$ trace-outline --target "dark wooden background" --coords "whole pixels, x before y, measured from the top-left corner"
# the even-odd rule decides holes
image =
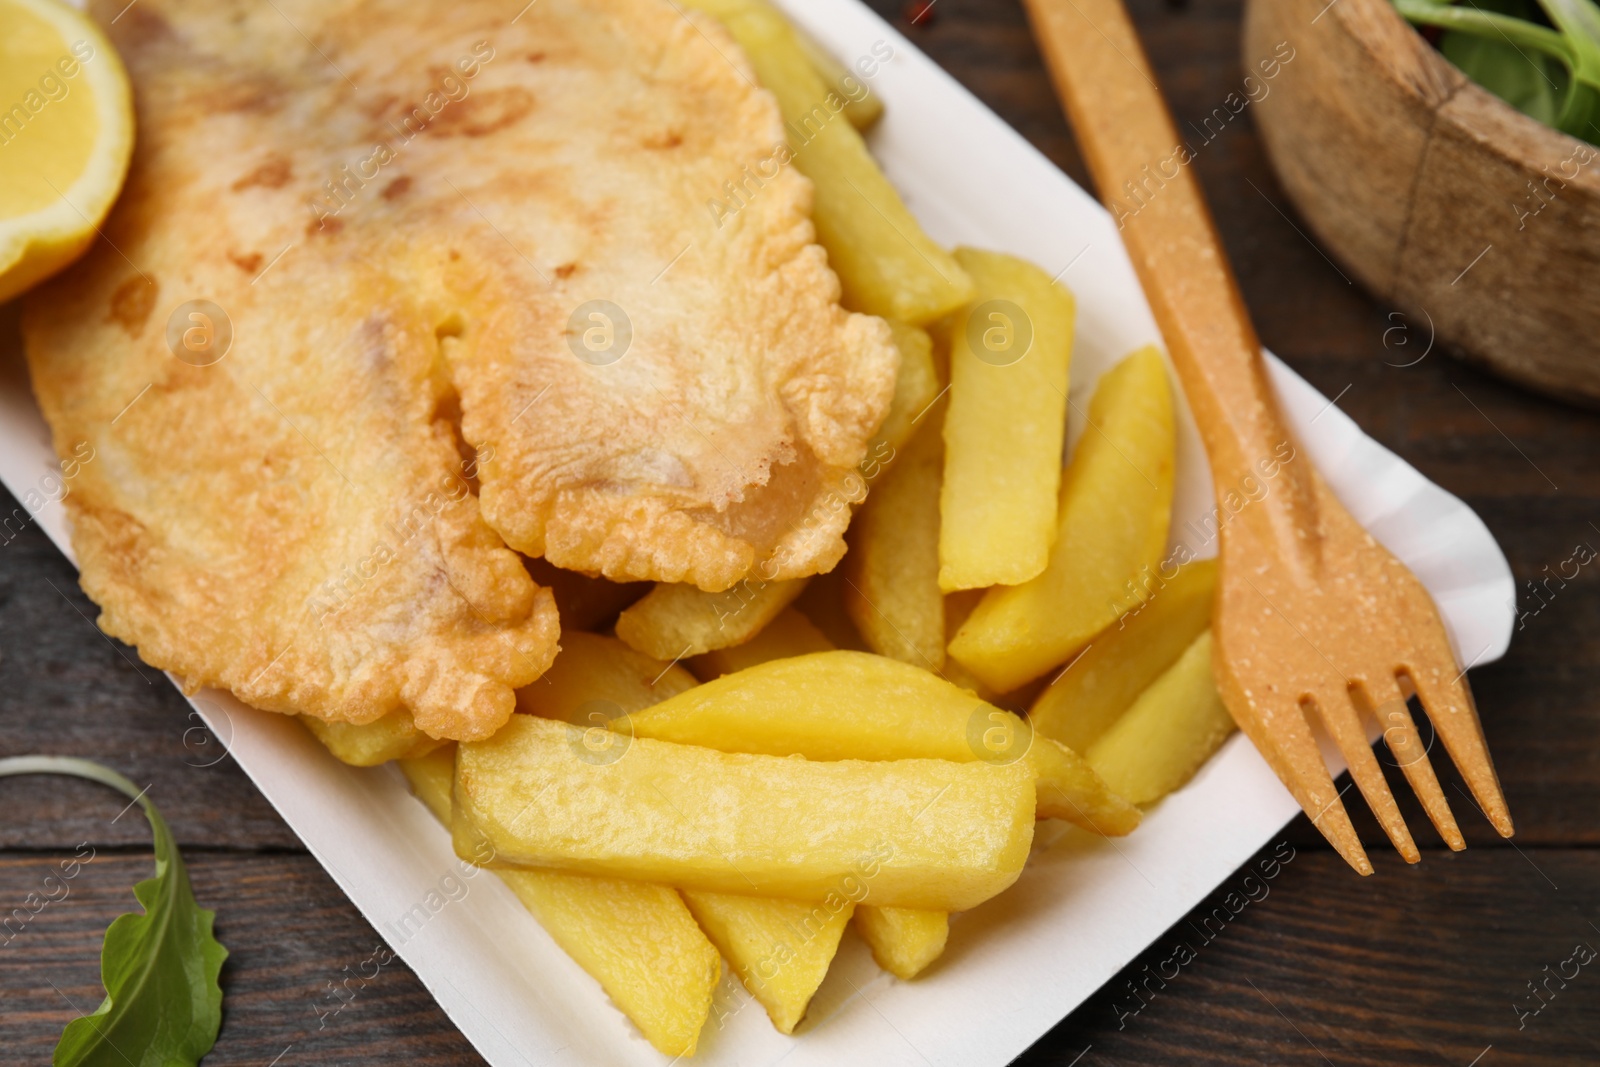
[[[1521,1029],[1515,1006],[1580,943],[1600,945],[1600,585],[1597,563],[1535,600],[1523,592],[1524,623],[1507,658],[1470,676],[1519,832],[1514,844],[1499,841],[1447,779],[1471,847],[1462,855],[1444,851],[1413,802],[1406,811],[1426,858],[1409,869],[1385,846],[1369,817],[1361,823],[1379,872],[1365,881],[1351,874],[1302,818],[1285,833],[1297,855],[1273,884],[1134,1016],[1126,983],[1168,956],[1182,924],[1022,1057],[1026,1064],[1436,1064],[1489,1067],[1600,1062],[1600,960],[1566,982]],[[367,959],[378,938],[230,760],[221,759],[167,680],[97,632],[72,569],[33,527],[0,548],[0,754],[59,752],[103,760],[146,784],[183,845],[199,900],[218,911],[217,932],[227,946],[225,1024],[209,1064],[471,1064],[481,1062],[402,964],[390,966],[321,1031],[314,1006],[345,967]],[[1305,235],[1265,161],[1248,112],[1202,152],[1196,165],[1264,341],[1389,447],[1474,507],[1501,541],[1520,583],[1551,576],[1581,543],[1600,548],[1600,417],[1521,392],[1436,352],[1406,368],[1426,340],[1344,278]],[[69,891],[0,949],[0,1060],[42,1064],[65,1022],[99,1003],[98,950],[104,926],[132,904],[129,886],[150,871],[147,830],[110,792],[56,778],[0,781],[0,913],[18,906],[81,841],[98,850]],[[898,3],[875,0],[873,5],[1081,183],[1086,174],[1051,94],[1021,12],[1012,0],[937,0],[926,25],[911,26]],[[1135,16],[1180,123],[1199,120],[1239,86],[1239,0],[1134,1]]]

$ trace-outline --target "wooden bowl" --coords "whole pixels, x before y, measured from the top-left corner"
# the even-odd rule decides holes
[[[1318,238],[1363,284],[1407,315],[1404,348],[1393,349],[1392,363],[1416,359],[1433,333],[1444,346],[1535,389],[1578,402],[1600,405],[1600,148],[1555,131],[1516,111],[1468,79],[1405,22],[1385,0],[1247,0],[1243,52],[1246,71],[1257,71],[1285,43],[1294,50],[1252,109],[1279,179]]]

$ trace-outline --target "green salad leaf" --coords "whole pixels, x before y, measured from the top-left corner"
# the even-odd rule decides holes
[[[1549,126],[1556,126],[1569,77],[1562,62],[1543,51],[1516,45],[1499,35],[1484,36],[1461,30],[1450,30],[1441,35],[1438,46],[1440,52],[1471,79],[1523,113]],[[1503,13],[1524,18],[1537,17],[1537,9],[1533,4],[1511,3],[1495,4]]]
[[[101,959],[102,981],[108,994],[96,1011],[68,1023],[53,1053],[53,1067],[193,1067],[213,1046],[220,1026],[222,993],[217,977],[228,951],[212,936],[214,912],[197,906],[181,856],[163,819],[141,789],[126,777],[93,761],[58,756],[26,756],[0,759],[0,777],[28,774],[54,774],[84,778],[115,788],[139,804],[154,834],[155,876],[138,883],[132,891],[145,913],[119,915],[106,930]]]
[[[1534,119],[1563,132],[1600,144],[1600,7],[1592,0],[1465,0],[1394,0],[1397,10],[1411,23],[1444,29],[1438,43],[1439,51],[1478,84]]]

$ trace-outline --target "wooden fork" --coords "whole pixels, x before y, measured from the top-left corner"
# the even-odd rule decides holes
[[[1285,428],[1269,385],[1260,346],[1196,181],[1188,166],[1193,154],[1175,129],[1121,0],[1024,0],[1056,85],[1103,200],[1112,212],[1157,318],[1205,443],[1219,502],[1229,491],[1251,499],[1220,531],[1220,578],[1213,620],[1215,677],[1227,708],[1318,828],[1360,874],[1373,871],[1322,758],[1307,717],[1314,714],[1347,761],[1354,780],[1400,854],[1410,863],[1421,858],[1366,737],[1362,715],[1378,717],[1391,750],[1442,838],[1456,851],[1465,845],[1406,706],[1416,694],[1481,809],[1501,835],[1512,836],[1513,827],[1468,689],[1433,601],[1416,577],[1368,534],[1335,498]]]

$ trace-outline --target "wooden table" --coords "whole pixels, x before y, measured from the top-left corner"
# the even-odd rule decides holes
[[[1415,803],[1402,803],[1426,858],[1406,869],[1362,810],[1360,825],[1379,872],[1358,880],[1301,818],[1286,831],[1279,853],[1294,856],[1263,897],[1224,923],[1206,923],[1239,875],[1022,1057],[1026,1064],[1478,1064],[1568,1064],[1600,1061],[1600,962],[1552,989],[1538,1014],[1519,1019],[1516,1006],[1582,942],[1600,949],[1600,560],[1572,570],[1600,545],[1600,417],[1525,394],[1433,351],[1422,359],[1428,331],[1369,299],[1309,239],[1267,167],[1247,111],[1201,151],[1196,164],[1264,340],[1381,441],[1477,509],[1501,542],[1523,587],[1521,628],[1506,659],[1471,675],[1518,830],[1515,844],[1500,842],[1447,778],[1471,847],[1461,855],[1443,850]],[[209,1064],[469,1064],[481,1062],[402,963],[391,964],[321,1030],[315,1008],[332,984],[370,955],[378,937],[245,778],[216,748],[166,679],[96,631],[72,569],[33,526],[0,547],[0,754],[53,751],[99,759],[148,784],[185,850],[199,900],[218,911],[217,932],[227,946],[225,1024]],[[63,899],[44,908],[16,936],[0,935],[0,1059],[44,1063],[63,1024],[99,1003],[98,948],[105,924],[132,904],[129,886],[150,871],[147,828],[109,792],[63,779],[0,781],[0,912],[21,905],[62,857],[86,841],[97,851]],[[1087,180],[1019,10],[1012,1],[937,0],[930,23],[912,28],[896,2],[874,5],[1079,182]],[[1238,0],[1135,1],[1135,14],[1179,122],[1197,123],[1240,85]],[[1181,969],[1167,962],[1180,941],[1196,953]]]

